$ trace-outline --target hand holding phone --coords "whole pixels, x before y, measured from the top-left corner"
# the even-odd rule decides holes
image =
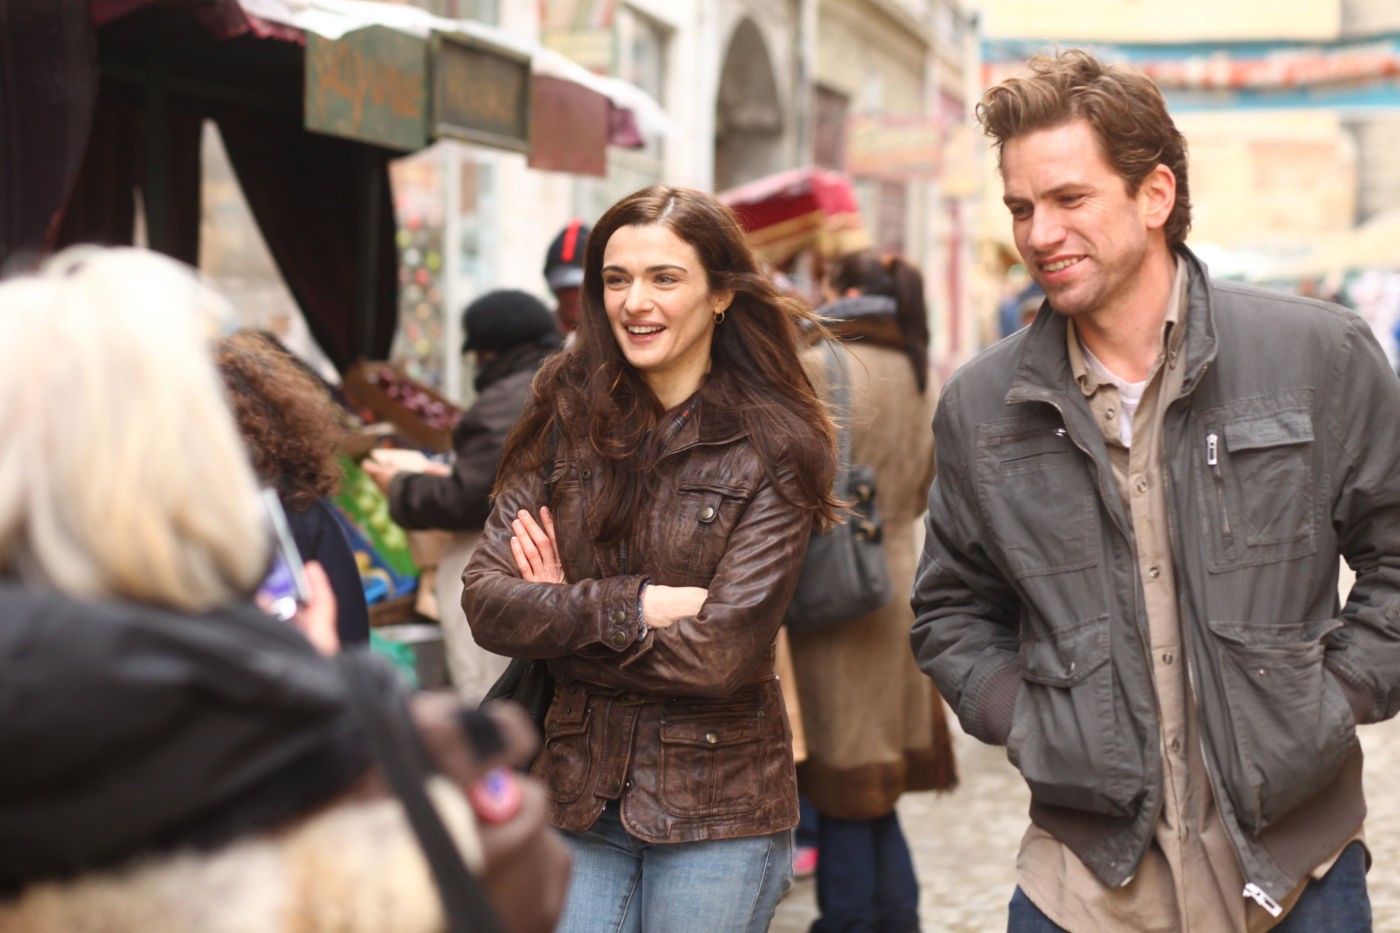
[[[333,655],[340,649],[336,622],[337,607],[333,589],[323,569],[314,560],[304,564],[297,548],[276,490],[266,489],[261,494],[274,544],[272,569],[259,589],[258,601],[265,611],[284,621],[293,623],[322,654]]]
[[[264,488],[261,497],[274,546],[271,570],[259,589],[259,600],[270,614],[284,621],[290,621],[299,609],[309,602],[310,594],[302,559],[297,548],[278,495],[274,489]]]

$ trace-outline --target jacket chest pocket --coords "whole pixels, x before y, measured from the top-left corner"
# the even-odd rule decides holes
[[[1054,419],[1032,416],[989,422],[978,427],[976,492],[996,546],[1012,575],[1018,578],[1079,570],[1098,564],[1100,545],[1095,523],[1097,506],[1093,468]]]
[[[740,714],[694,716],[679,712],[668,712],[660,723],[661,751],[657,798],[665,810],[678,817],[703,816],[707,818],[756,809],[766,797],[763,785],[765,770],[762,765],[763,711],[750,711]]]
[[[1198,500],[1204,535],[1210,543],[1210,570],[1217,572],[1293,559],[1315,552],[1317,496],[1314,486],[1314,430],[1309,407],[1300,404],[1297,392],[1270,399],[1250,401],[1205,411],[1198,433],[1202,445],[1197,457],[1202,475]]]
[[[653,549],[659,573],[658,581],[676,585],[708,585],[724,555],[730,534],[736,526],[750,497],[750,490],[741,487],[710,482],[686,482],[678,486],[676,496],[667,508],[658,510],[656,545]]]

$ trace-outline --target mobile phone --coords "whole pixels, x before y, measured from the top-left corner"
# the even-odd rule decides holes
[[[297,548],[279,497],[274,489],[264,488],[261,497],[274,546],[273,560],[270,572],[258,590],[271,615],[284,621],[291,620],[301,606],[305,606],[309,600],[309,591],[302,559]]]

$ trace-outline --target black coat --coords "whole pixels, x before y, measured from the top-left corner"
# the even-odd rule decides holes
[[[345,790],[367,770],[372,758],[350,707],[346,676],[353,667],[388,704],[401,703],[405,689],[390,665],[365,651],[348,651],[333,659],[320,656],[294,627],[264,615],[250,604],[233,605],[197,618],[132,603],[83,600],[8,583],[0,585],[0,796],[0,894],[15,892],[30,882],[117,864],[136,854],[182,845],[219,845],[240,834],[276,826]]]
[[[490,513],[490,493],[498,470],[505,439],[524,410],[535,371],[555,347],[524,345],[502,354],[478,382],[479,398],[463,415],[452,432],[455,455],[452,474],[443,477],[403,471],[396,476],[389,489],[390,513],[394,521],[406,529],[441,529],[455,531],[480,531]]]

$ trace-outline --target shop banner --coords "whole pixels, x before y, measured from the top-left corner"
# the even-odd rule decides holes
[[[1125,62],[1143,70],[1157,82],[1173,111],[1251,108],[1308,108],[1363,109],[1400,107],[1400,32],[1326,42],[1277,41],[1144,44],[1061,41],[1059,47],[1082,47],[1107,60]],[[986,87],[1023,71],[1027,58],[1054,49],[1041,39],[998,39],[983,41],[983,77]]]
[[[933,117],[863,114],[847,117],[844,169],[854,177],[890,180],[905,180],[937,175],[940,167],[940,148],[942,132],[938,121]]]

